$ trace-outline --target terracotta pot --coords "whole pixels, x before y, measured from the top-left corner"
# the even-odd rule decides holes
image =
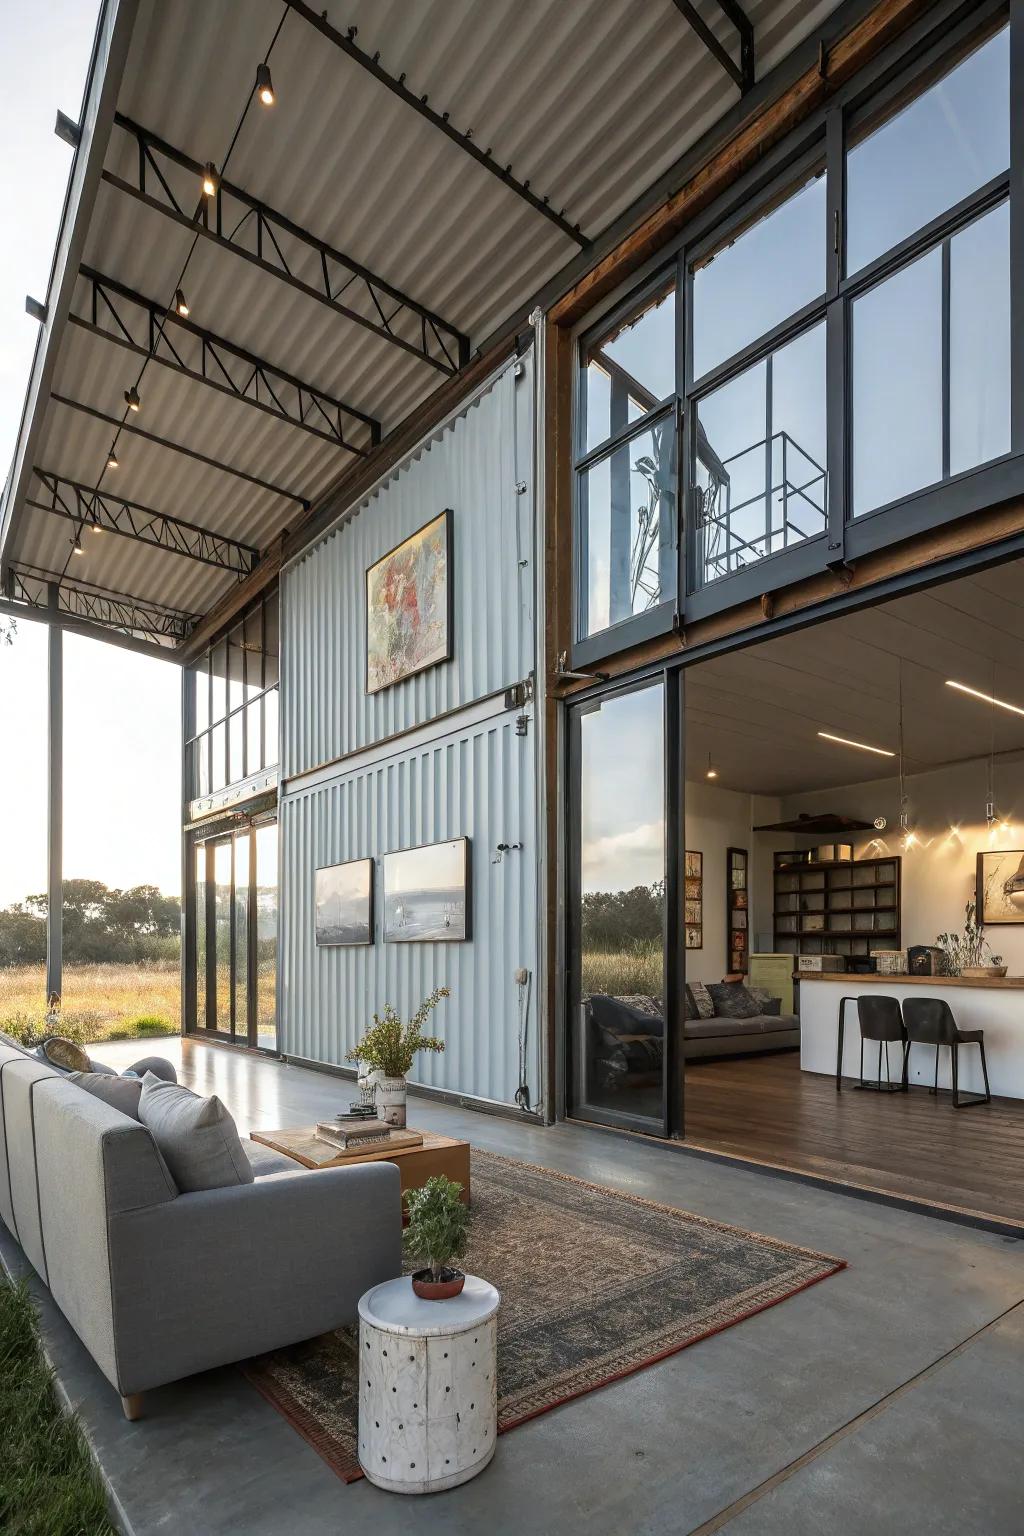
[[[454,1298],[462,1292],[465,1282],[465,1274],[461,1271],[447,1268],[442,1271],[444,1278],[440,1281],[434,1281],[431,1277],[431,1270],[427,1268],[414,1273],[412,1277],[412,1287],[415,1294],[422,1299],[434,1301],[441,1301]]]
[[[407,1086],[405,1077],[388,1077],[377,1074],[377,1088],[376,1093],[377,1111],[380,1119],[395,1128],[402,1129],[406,1127]]]

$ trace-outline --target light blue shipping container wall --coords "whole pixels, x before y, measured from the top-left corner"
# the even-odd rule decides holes
[[[282,574],[282,758],[279,965],[280,1048],[290,1056],[341,1066],[373,1014],[390,1001],[406,1017],[433,988],[446,984],[453,994],[434,1014],[435,1031],[446,1041],[443,1055],[420,1055],[412,1075],[419,1082],[470,1096],[510,1104],[524,1078],[534,1105],[539,1095],[537,920],[536,734],[531,704],[525,734],[516,733],[518,709],[505,706],[504,690],[527,677],[534,665],[533,568],[532,355],[504,369],[488,388],[405,462],[351,517]],[[453,510],[454,623],[453,660],[372,697],[365,693],[365,574],[367,567],[447,506]],[[383,853],[461,836],[471,838],[472,937],[465,943],[383,943]],[[366,856],[374,859],[376,942],[359,947],[316,946],[314,889],[316,868]]]

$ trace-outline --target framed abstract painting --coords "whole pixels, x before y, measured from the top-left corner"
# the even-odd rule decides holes
[[[373,695],[452,657],[453,590],[452,511],[448,508],[370,566],[366,573],[367,622],[366,693]]]

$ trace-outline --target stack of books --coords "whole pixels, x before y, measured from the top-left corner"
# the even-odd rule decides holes
[[[316,1124],[315,1137],[344,1151],[389,1140],[392,1128],[383,1121],[362,1117],[339,1116],[335,1121]]]

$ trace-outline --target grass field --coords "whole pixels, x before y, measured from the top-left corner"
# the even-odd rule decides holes
[[[121,964],[65,965],[60,1031],[83,1043],[177,1033],[180,1027],[180,974],[177,962],[154,962],[137,966]],[[0,967],[0,1031],[21,1038],[29,1028],[41,1038],[45,1030],[45,974],[42,966]]]
[[[584,995],[601,994],[616,996],[644,995],[660,998],[663,990],[663,958],[660,946],[637,943],[624,951],[600,951],[584,949],[582,956],[582,991]]]

